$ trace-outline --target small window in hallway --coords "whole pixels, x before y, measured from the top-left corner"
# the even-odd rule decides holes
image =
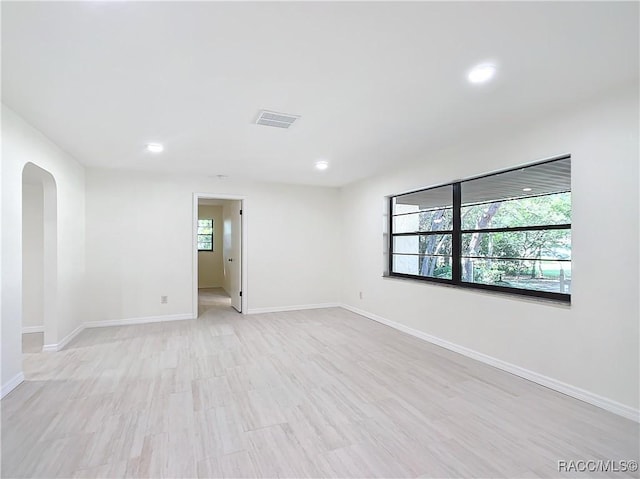
[[[213,251],[214,223],[214,219],[199,219],[198,222],[197,240],[198,246],[198,251]]]

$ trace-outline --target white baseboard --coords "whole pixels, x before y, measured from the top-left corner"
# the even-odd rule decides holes
[[[22,334],[37,333],[43,333],[44,331],[44,326],[30,326],[26,327],[22,327]]]
[[[44,345],[42,351],[45,352],[54,352],[59,351],[62,349],[73,339],[81,332],[84,330],[85,326],[86,325],[82,324],[71,332],[60,341],[54,344],[48,344]]]
[[[177,314],[157,316],[140,317],[134,318],[110,320],[95,321],[83,323],[85,328],[92,328],[116,326],[120,326],[140,324],[163,322],[194,319],[194,315],[191,313],[184,313],[182,314]]]
[[[322,303],[318,304],[297,305],[291,306],[272,307],[258,308],[249,308],[247,314],[257,314],[277,312],[296,311],[300,310],[319,309],[336,307],[340,307],[342,305],[339,303]]]
[[[518,376],[598,407],[636,422],[640,422],[640,410],[594,393],[513,364],[425,333],[407,326],[346,304],[342,304],[341,307],[355,313],[431,343],[455,352]]]
[[[0,399],[3,398],[13,390],[25,380],[24,375],[22,371],[15,376],[4,384],[3,384],[1,388]]]
[[[65,346],[83,330],[89,328],[94,328],[116,326],[120,326],[140,324],[161,322],[193,319],[193,313],[187,313],[183,314],[180,314],[157,316],[123,319],[86,322],[79,326],[57,344],[48,344],[43,346],[43,352],[53,352],[60,351]]]

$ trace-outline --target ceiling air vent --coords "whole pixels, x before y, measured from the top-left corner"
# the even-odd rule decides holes
[[[281,113],[265,110],[261,110],[258,115],[256,122],[256,124],[261,125],[286,129],[290,127],[300,116]]]

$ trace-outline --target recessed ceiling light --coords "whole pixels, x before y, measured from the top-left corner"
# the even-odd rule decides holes
[[[154,153],[159,153],[163,151],[164,149],[163,145],[158,143],[150,143],[146,145],[147,152],[148,151]]]
[[[322,171],[327,169],[329,165],[327,161],[324,160],[320,160],[315,163],[315,168]]]
[[[527,192],[533,191],[532,190],[532,188],[526,187],[527,188],[523,188],[522,191]]]
[[[493,78],[496,72],[496,66],[492,64],[486,63],[475,66],[475,67],[470,70],[467,76],[469,82],[476,84],[483,83],[487,82]]]

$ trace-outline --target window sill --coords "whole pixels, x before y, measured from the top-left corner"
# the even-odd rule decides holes
[[[528,302],[539,304],[547,304],[551,306],[563,307],[568,309],[571,305],[571,296],[566,299],[559,299],[533,295],[525,293],[520,293],[507,290],[503,290],[497,291],[471,285],[464,284],[464,285],[450,283],[446,281],[442,281],[416,278],[408,276],[384,273],[381,278],[385,279],[407,281],[414,283],[419,283],[431,286],[442,287],[442,286],[477,294]]]

